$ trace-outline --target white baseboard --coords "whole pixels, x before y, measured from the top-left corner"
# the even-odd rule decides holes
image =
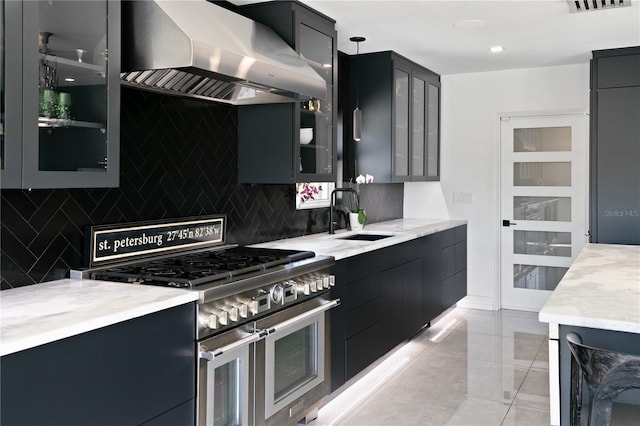
[[[467,296],[457,302],[457,307],[467,308],[471,309],[492,310],[499,310],[499,306],[495,306],[493,298],[480,296],[467,295]]]

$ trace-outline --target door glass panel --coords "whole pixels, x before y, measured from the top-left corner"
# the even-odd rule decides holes
[[[39,135],[39,170],[52,171],[107,171],[107,82],[106,78],[107,56],[107,1],[78,2],[74,1],[39,1],[39,24],[38,33],[30,35],[37,38],[39,51],[38,73],[39,105],[38,121]]]
[[[425,83],[423,80],[413,77],[413,99],[412,144],[412,163],[411,174],[414,176],[424,176],[425,134],[425,112],[426,102]]]
[[[517,288],[553,291],[561,279],[569,268],[563,267],[556,267],[536,265],[514,264],[513,272],[514,274],[514,287]]]
[[[214,426],[231,426],[240,425],[240,414],[239,410],[240,404],[240,359],[236,358],[234,360],[216,368],[214,374]]]
[[[3,1],[0,6],[0,26],[1,30],[0,37],[0,112],[0,170],[4,170],[5,166],[5,140],[4,136],[5,120],[5,69],[4,65],[5,61],[5,28],[6,28],[4,19],[5,13],[5,2]]]
[[[571,257],[571,232],[565,232],[529,231],[514,231],[513,241],[514,241],[514,254],[536,255],[549,256]]]
[[[300,54],[314,70],[327,82],[327,100],[321,100],[315,99],[301,103],[300,142],[299,172],[306,174],[331,174],[333,161],[333,106],[331,100],[331,94],[333,90],[333,38],[305,25],[300,24],[299,49]]]
[[[395,176],[408,176],[409,160],[409,74],[400,70],[396,69],[394,74],[395,76],[395,135]]]
[[[513,162],[513,182],[514,186],[571,186],[571,162]]]
[[[275,345],[274,366],[275,370],[274,377],[274,389],[275,403],[305,384],[318,377],[317,347],[317,323],[313,323],[301,329],[276,340]]]
[[[548,221],[560,221],[567,222],[571,221],[571,197],[547,197],[525,196],[515,196],[513,199],[513,215],[514,219],[525,220]]]
[[[530,128],[518,128],[514,129],[514,152],[532,152],[571,151],[571,127],[567,126],[565,127],[552,127]]]
[[[439,153],[439,87],[431,84],[428,87],[428,124],[427,147],[427,176],[434,177],[439,175],[438,165]]]

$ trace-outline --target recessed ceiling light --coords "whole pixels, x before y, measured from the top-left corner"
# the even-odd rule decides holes
[[[494,53],[500,53],[504,51],[504,48],[501,46],[492,46],[490,49],[491,52]]]
[[[75,82],[75,78],[70,77],[66,77],[65,79],[64,77],[64,81],[69,82]]]
[[[468,19],[460,21],[459,21],[454,24],[453,27],[457,29],[469,29],[480,28],[486,26],[486,21],[482,19]]]

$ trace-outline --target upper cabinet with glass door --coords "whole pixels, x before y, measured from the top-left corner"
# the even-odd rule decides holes
[[[119,96],[120,2],[103,0],[85,1],[52,1],[3,2],[5,25],[4,61],[7,65],[3,83],[3,159],[2,188],[39,188],[112,187],[119,186]]]
[[[439,180],[439,148],[440,76],[391,51],[385,51],[354,56],[350,57],[350,89],[351,109],[355,108],[357,102],[362,114],[362,133],[361,140],[357,142],[352,140],[345,144],[350,150],[349,158],[353,159],[354,164],[348,165],[351,179],[360,174],[373,174],[378,182],[394,182]]]
[[[336,180],[336,132],[337,110],[334,103],[337,98],[337,40],[335,21],[296,1],[279,1],[246,5],[239,12],[270,27],[286,42],[327,82],[327,97],[298,103],[242,106],[238,108],[238,136],[239,140],[238,161],[239,181],[245,183],[331,182]]]

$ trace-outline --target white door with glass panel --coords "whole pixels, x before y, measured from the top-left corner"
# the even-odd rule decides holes
[[[588,186],[586,169],[587,165],[587,117],[583,114],[541,116],[501,117],[501,308],[538,312],[587,241],[587,216],[586,193]]]

